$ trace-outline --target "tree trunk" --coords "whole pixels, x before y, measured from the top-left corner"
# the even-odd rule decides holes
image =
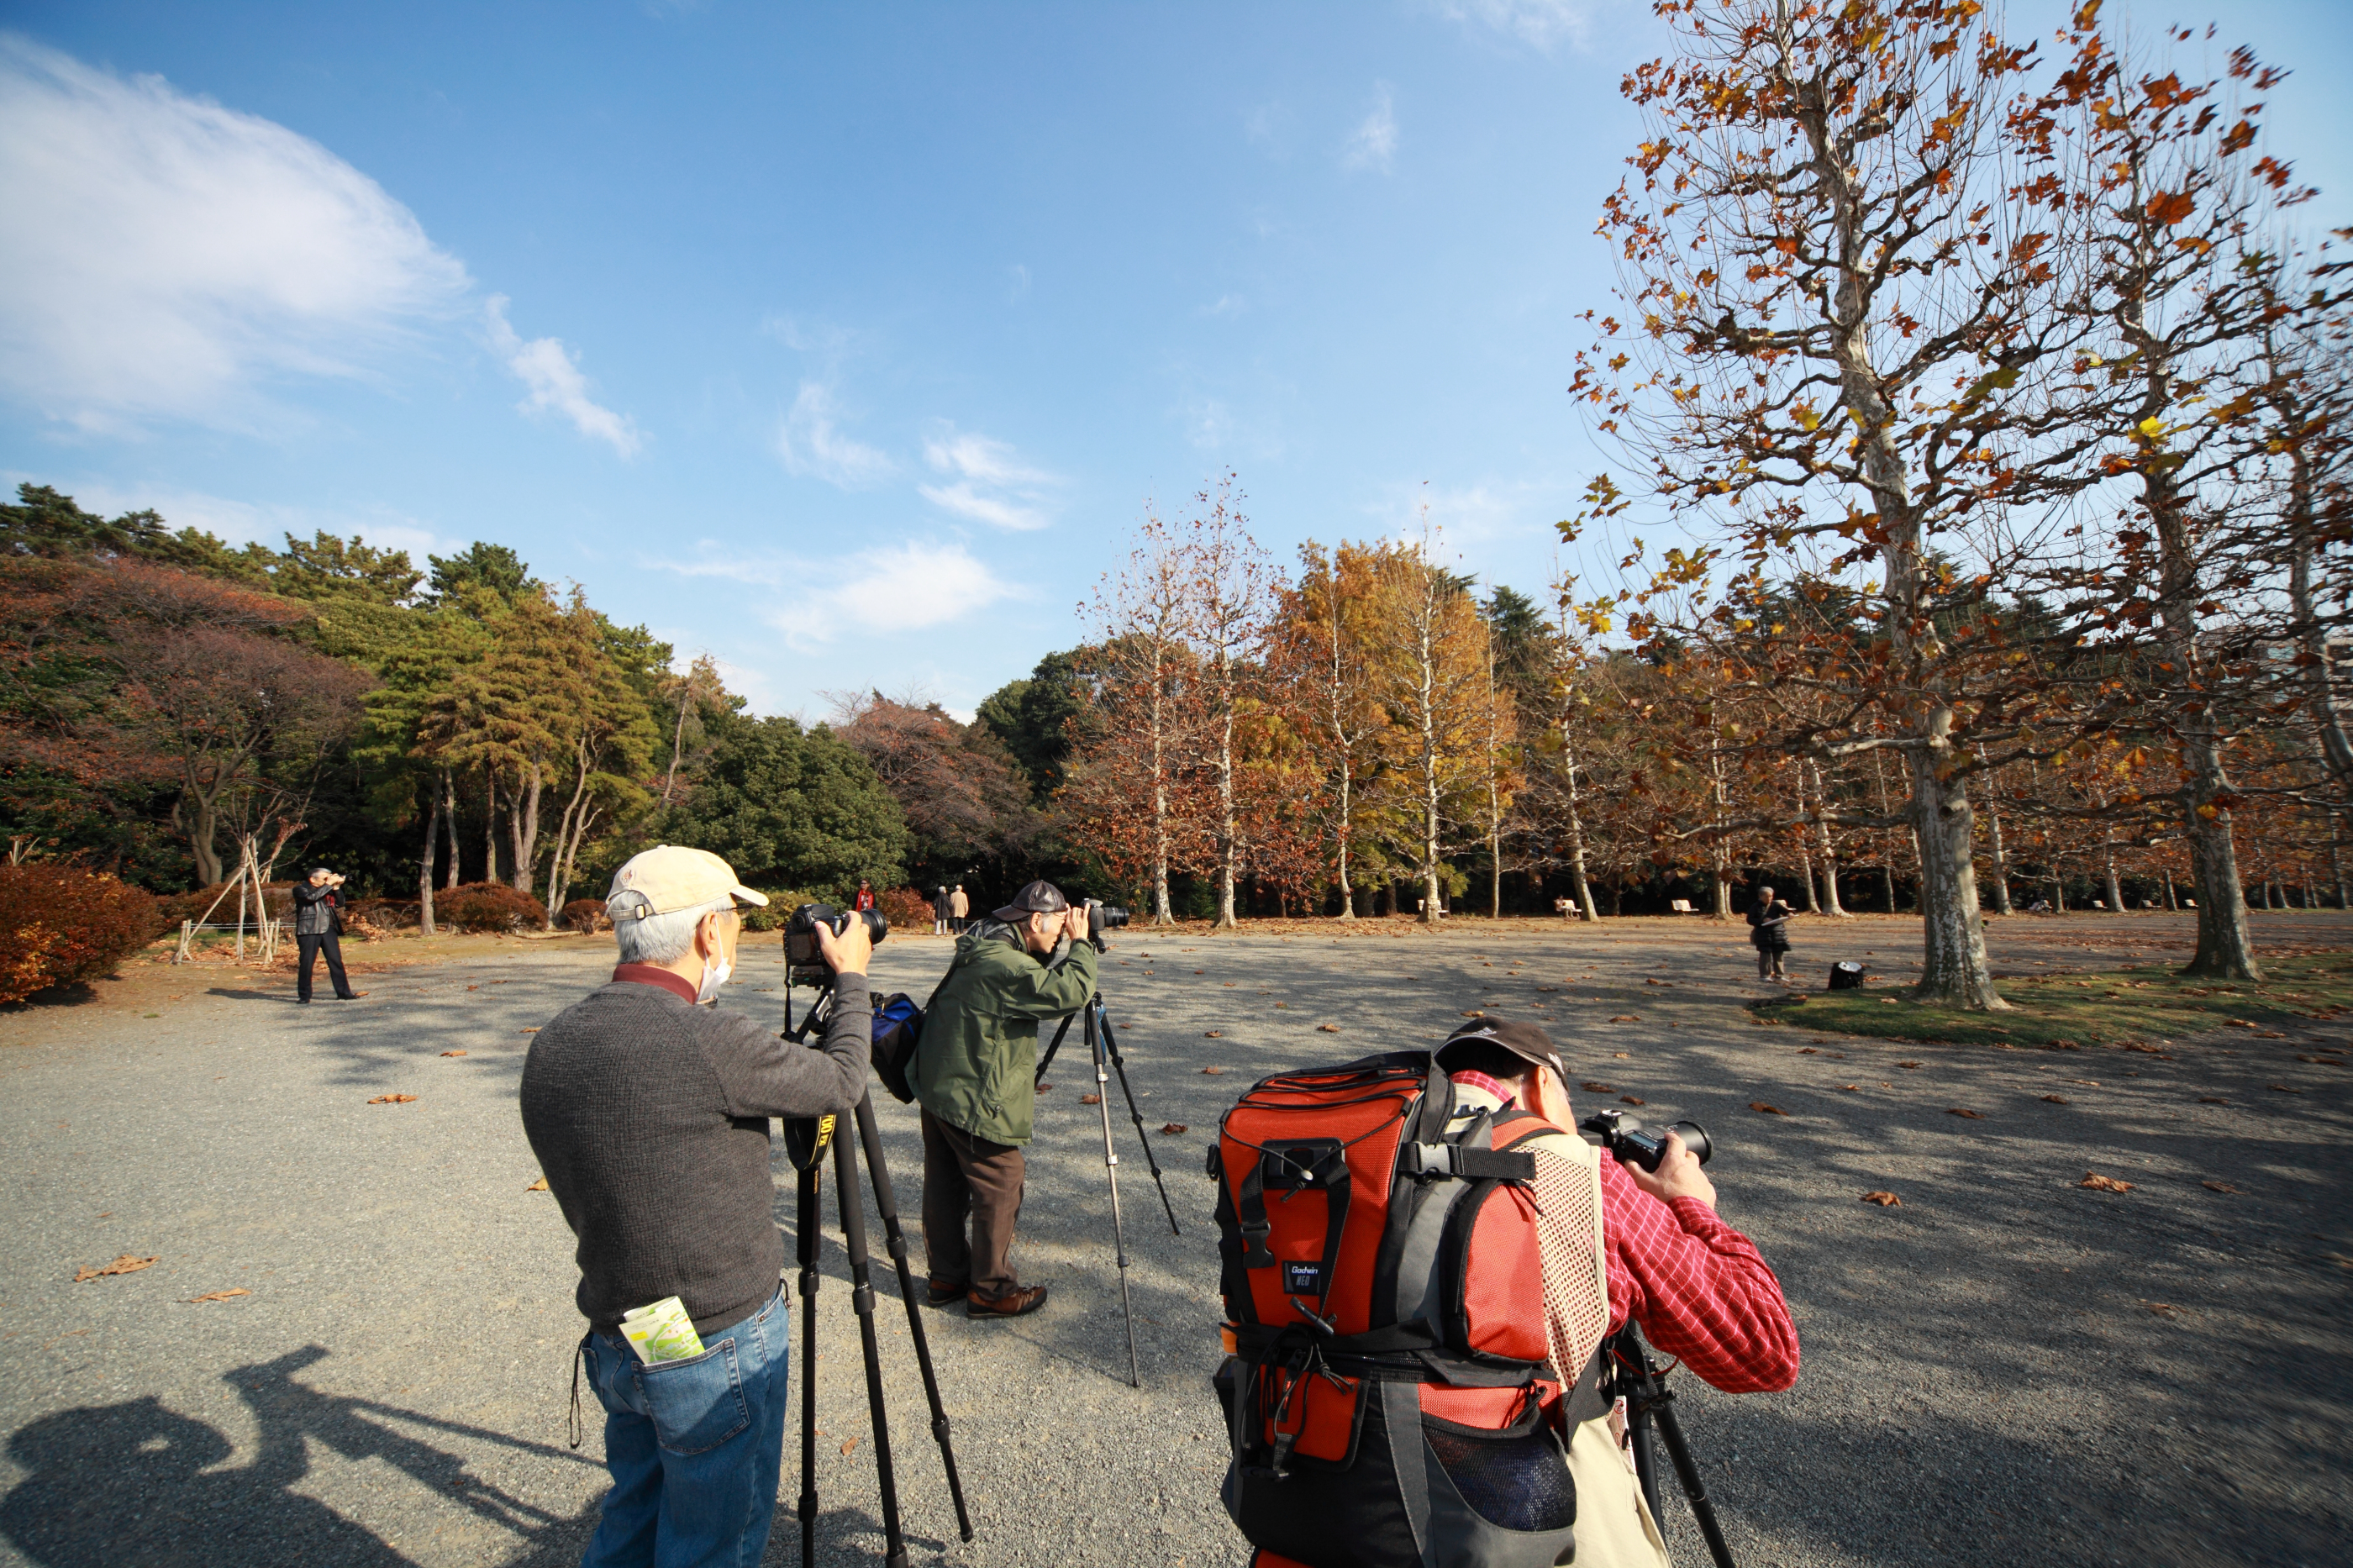
[[[2174,881],[2168,868],[2162,871],[2167,910],[2170,912],[2178,912],[2179,909]]]
[[[1356,917],[1349,869],[1350,829],[1352,806],[1352,766],[1344,751],[1340,763],[1340,810],[1337,840],[1337,865],[1340,897],[1339,919],[1353,921]]]
[[[1233,761],[1234,700],[1229,666],[1221,672],[1221,716],[1218,765],[1219,816],[1218,908],[1215,929],[1230,930],[1238,927],[1235,901],[1236,872],[1239,847],[1234,793]]]
[[[2115,858],[2113,833],[2104,831],[2105,880],[2107,908],[2111,913],[2121,912],[2124,908],[2119,879]]]
[[[1712,796],[1716,831],[1714,853],[1715,894],[1713,916],[1716,921],[1729,922],[1732,918],[1730,847],[1722,828],[1725,800],[1720,756],[1720,742],[1711,741]],[[1617,913],[1618,897],[1613,885],[1612,914]]]
[[[1574,752],[1564,744],[1564,762],[1567,789],[1568,824],[1573,888],[1582,919],[1588,922],[1598,922],[1600,917],[1588,878],[1586,849],[1582,829]]]
[[[671,802],[675,778],[682,753],[683,727],[693,689],[691,674],[681,688],[678,714],[674,730],[673,752],[666,774],[661,798],[661,805],[666,809]]]
[[[447,864],[443,885],[445,889],[454,889],[461,884],[461,875],[457,804],[452,773],[445,769],[439,773],[442,796],[443,829],[447,848]]]
[[[2342,833],[2342,819],[2333,813],[2331,818],[2330,865],[2339,910],[2353,907],[2353,900],[2348,900],[2348,888],[2340,847]]]
[[[1821,913],[1815,883],[1814,865],[1807,847],[1806,837],[1801,824],[1797,839],[1797,847],[1804,889],[1804,906],[1807,913],[1818,915]]]
[[[1920,847],[1925,945],[1923,976],[1914,994],[1917,1000],[1973,1009],[2010,1010],[1992,983],[1984,939],[1973,860],[1975,827],[1966,790],[1954,768],[1950,709],[1941,707],[1931,716],[1926,744],[1910,752],[1913,792],[1912,821]]]
[[[2009,874],[1998,801],[1999,795],[1998,782],[1988,773],[1985,788],[1989,803],[1989,822],[1994,874],[1995,902],[1997,912],[2006,916],[2014,913],[2009,885]],[[1980,746],[1978,752],[1980,762],[1985,758],[1984,747]]]
[[[1834,918],[1847,918],[1848,913],[1841,902],[1838,887],[1839,862],[1834,837],[1827,819],[1829,804],[1823,779],[1818,763],[1808,763],[1812,775],[1821,855],[1824,899],[1821,911]]]
[[[498,794],[495,772],[486,767],[485,773],[486,784],[485,865],[483,881],[496,882],[498,806]]]
[[[218,816],[216,800],[192,789],[184,794],[182,803],[188,826],[189,845],[200,886],[213,886],[226,879],[225,870],[217,847]]]
[[[441,799],[438,778],[427,782],[427,793],[431,802],[425,833],[419,867],[420,912],[420,935],[429,937],[437,934],[433,898],[436,847],[441,831]]]
[[[1165,926],[1176,923],[1169,898],[1170,852],[1168,824],[1169,807],[1166,776],[1166,701],[1165,658],[1155,654],[1150,715],[1154,801],[1154,856],[1153,877],[1154,924]]]
[[[522,798],[510,808],[510,835],[513,855],[511,885],[526,895],[531,895],[535,875],[539,807],[543,785],[543,769],[535,757],[529,766]]]

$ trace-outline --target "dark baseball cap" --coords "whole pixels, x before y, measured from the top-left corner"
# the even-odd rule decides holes
[[[1042,879],[1033,881],[1022,888],[1010,903],[993,911],[994,918],[1010,923],[1017,923],[1031,913],[1060,913],[1071,908],[1069,901],[1057,887]]]
[[[1467,1040],[1486,1040],[1501,1046],[1527,1061],[1546,1065],[1566,1079],[1566,1066],[1547,1034],[1534,1025],[1482,1016],[1460,1026],[1448,1037],[1447,1047]],[[1441,1047],[1439,1054],[1442,1064],[1446,1047]]]

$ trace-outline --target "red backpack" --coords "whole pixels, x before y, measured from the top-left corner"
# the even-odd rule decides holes
[[[1556,1127],[1523,1110],[1482,1111],[1449,1136],[1454,1087],[1429,1052],[1398,1052],[1260,1081],[1225,1116],[1208,1166],[1220,1185],[1216,1206],[1229,1354],[1214,1379],[1227,1415],[1232,1452],[1222,1500],[1252,1544],[1313,1568],[1543,1568],[1573,1552],[1576,1499],[1562,1437],[1572,1423],[1603,1414],[1597,1360],[1566,1391],[1549,1368],[1533,1198],[1535,1156],[1511,1145]]]

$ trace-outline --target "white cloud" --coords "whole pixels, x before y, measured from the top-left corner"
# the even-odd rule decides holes
[[[776,440],[776,452],[789,473],[820,479],[845,489],[871,485],[891,474],[896,466],[885,453],[841,434],[835,423],[835,407],[831,389],[820,382],[801,382],[793,407],[781,422]]]
[[[527,413],[553,410],[569,420],[582,436],[607,442],[624,458],[637,454],[642,440],[630,419],[596,403],[589,395],[586,380],[559,338],[549,337],[522,341],[506,320],[507,296],[494,295],[486,302],[485,314],[493,347],[510,369],[530,388],[530,395],[516,406]]]
[[[1425,506],[1429,521],[1461,544],[1517,540],[1546,529],[1537,513],[1543,504],[1557,504],[1556,487],[1529,479],[1475,483],[1451,489],[1423,483],[1394,482],[1385,487],[1378,500],[1364,508],[1370,516],[1385,521],[1398,537],[1419,537]]]
[[[1034,531],[1050,525],[1051,494],[1062,483],[1059,477],[1023,463],[1010,445],[946,426],[925,441],[925,460],[934,469],[948,477],[950,482],[919,486],[923,497],[951,513],[996,527],[1017,531]]]
[[[707,542],[698,559],[657,562],[661,568],[691,577],[712,577],[780,591],[782,602],[762,611],[762,618],[784,634],[790,646],[805,650],[839,639],[922,630],[960,621],[1020,593],[957,542],[907,542],[818,562],[790,556],[747,556],[717,553],[718,547]]]
[[[1438,0],[1435,9],[1448,19],[1465,25],[1483,27],[1520,39],[1541,52],[1547,52],[1562,39],[1581,43],[1585,32],[1588,7],[1572,0]]]
[[[399,336],[404,323],[452,312],[470,284],[462,264],[433,245],[413,216],[373,181],[314,142],[270,121],[180,92],[158,76],[121,79],[15,36],[0,36],[0,384],[54,420],[87,430],[114,430],[166,416],[234,427],[259,413],[257,384],[283,375],[354,375],[366,353]]]
[[[1240,296],[1229,293],[1220,296],[1215,302],[1199,308],[1198,313],[1205,317],[1219,318],[1238,315],[1246,308],[1246,301]]]
[[[1391,89],[1388,82],[1376,82],[1374,108],[1351,134],[1343,151],[1342,163],[1347,168],[1368,168],[1385,174],[1390,171],[1398,139]]]

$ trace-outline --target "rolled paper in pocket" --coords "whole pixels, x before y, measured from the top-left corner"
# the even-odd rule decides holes
[[[647,1364],[693,1358],[704,1354],[704,1348],[680,1298],[674,1296],[626,1312],[619,1325],[624,1337],[643,1362]]]

